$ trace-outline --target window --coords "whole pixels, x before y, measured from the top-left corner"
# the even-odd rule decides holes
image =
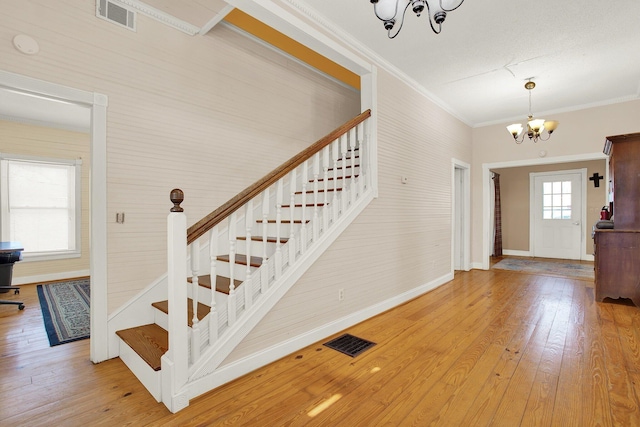
[[[81,184],[81,160],[71,160],[49,159],[1,154],[0,159],[0,193],[1,237],[3,241],[18,241],[24,246],[24,259],[54,259],[80,256],[80,235],[81,207],[80,198]]]
[[[557,181],[553,182],[543,182],[543,219],[571,219],[572,213],[571,198],[571,181]]]

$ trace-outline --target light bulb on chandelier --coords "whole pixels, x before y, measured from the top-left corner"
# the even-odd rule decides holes
[[[518,123],[507,126],[507,129],[511,134],[517,144],[521,144],[526,136],[535,143],[539,140],[545,141],[549,139],[552,133],[557,129],[559,122],[554,120],[546,121],[543,119],[535,119],[531,111],[531,91],[535,88],[536,84],[530,79],[528,79],[524,86],[529,92],[529,113],[526,125],[526,132],[524,132],[524,126]],[[543,137],[543,133],[546,129],[546,138]]]
[[[422,13],[426,10],[429,18],[430,25],[434,33],[439,34],[442,28],[442,24],[445,20],[448,12],[451,12],[461,6],[464,0],[369,0],[374,6],[374,12],[379,20],[383,21],[384,27],[388,32],[388,36],[391,40],[396,37],[402,29],[407,9],[411,7],[416,16],[420,17]],[[393,30],[399,21],[396,31]]]

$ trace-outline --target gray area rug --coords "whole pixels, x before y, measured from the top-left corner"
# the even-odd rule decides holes
[[[573,277],[587,279],[594,279],[594,266],[591,264],[581,264],[562,262],[558,262],[540,261],[532,259],[504,258],[491,268],[514,271],[519,271],[534,274],[541,274],[558,276]]]
[[[54,283],[37,285],[37,291],[41,307],[44,322],[50,345],[54,346],[70,342],[89,338],[90,334],[90,284],[89,279],[80,279]]]

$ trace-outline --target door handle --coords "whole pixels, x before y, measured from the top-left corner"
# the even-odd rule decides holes
[[[573,225],[580,225],[580,222],[573,222]]]

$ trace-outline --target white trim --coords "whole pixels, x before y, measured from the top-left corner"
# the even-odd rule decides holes
[[[90,270],[80,270],[78,271],[71,271],[56,273],[51,273],[47,274],[30,276],[15,277],[11,280],[13,285],[28,285],[69,279],[69,280],[82,277],[90,276]]]
[[[532,256],[530,251],[514,250],[503,249],[503,255],[508,256],[531,257]]]
[[[451,212],[451,271],[454,271],[455,265],[454,257],[456,256],[455,251],[455,228],[454,226],[457,213],[455,208],[456,206],[456,192],[461,191],[462,193],[461,197],[463,201],[462,224],[462,247],[463,257],[461,269],[468,272],[471,269],[470,264],[470,258],[471,246],[470,242],[471,218],[470,175],[470,164],[454,158],[452,158],[451,181],[451,201],[452,205]],[[461,170],[463,175],[462,178],[463,181],[462,188],[458,189],[456,185],[455,178],[456,169]]]
[[[492,163],[482,163],[482,182],[483,186],[482,197],[482,235],[481,239],[482,249],[482,258],[480,263],[474,263],[477,267],[473,267],[487,270],[490,268],[490,260],[491,250],[489,247],[491,241],[490,236],[491,231],[490,216],[491,203],[490,196],[491,169],[538,165],[547,164],[568,163],[582,161],[600,160],[609,158],[602,152],[544,158],[526,159]],[[607,175],[606,179],[608,183],[608,161],[607,164]]]
[[[188,391],[190,400],[212,389],[244,375],[303,348],[318,342],[334,334],[344,330],[365,320],[391,309],[428,292],[454,279],[452,272],[406,292],[326,324],[239,360],[223,366],[210,375],[192,382]]]
[[[211,19],[199,30],[198,35],[205,35],[210,31],[218,24],[223,21],[226,17],[234,8],[234,7],[230,5],[226,5],[224,8]]]
[[[99,362],[107,359],[108,338],[107,333],[107,267],[106,202],[107,198],[106,183],[106,119],[107,95],[89,92],[13,73],[0,70],[0,86],[14,90],[88,106],[91,110],[91,133],[90,210],[91,214],[90,231],[91,323],[92,336],[90,340],[91,356],[92,362]]]

